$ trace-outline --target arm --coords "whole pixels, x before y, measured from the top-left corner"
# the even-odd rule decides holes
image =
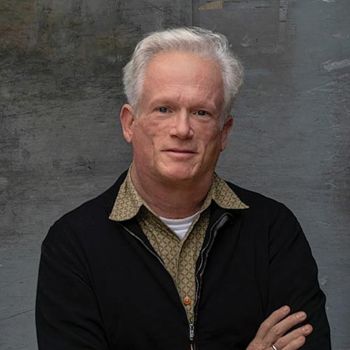
[[[306,350],[327,350],[331,349],[330,340],[330,332],[325,310],[325,296],[319,286],[317,276],[317,267],[312,255],[311,250],[303,232],[296,218],[285,206],[281,206],[277,215],[269,230],[269,238],[268,299],[265,314],[270,315],[261,325],[254,339],[249,345],[248,350],[269,349],[274,344],[278,350],[293,350],[302,347]],[[284,309],[280,307],[287,304],[291,306]],[[304,315],[298,319],[296,315]],[[291,312],[295,313],[287,316]]]
[[[272,350],[272,344],[279,350],[296,350],[300,348],[311,350],[330,350],[330,332],[325,310],[325,297],[319,286],[317,276],[317,267],[312,255],[311,250],[303,232],[296,218],[285,206],[281,206],[277,215],[269,231],[269,254],[268,299],[266,311],[269,316],[261,325],[255,337],[246,350]],[[280,307],[286,304],[290,306]]]
[[[328,350],[331,348],[330,343],[330,333],[329,326],[325,311],[325,296],[319,287],[318,278],[318,270],[309,245],[301,228],[297,220],[290,210],[282,206],[275,222],[272,226],[270,231],[269,254],[270,263],[269,272],[269,296],[268,309],[270,312],[286,304],[291,307],[292,312],[303,311],[307,314],[307,320],[312,326],[314,330],[307,339],[303,349],[316,350]]]
[[[96,298],[89,277],[88,265],[80,245],[73,233],[56,223],[50,230],[42,245],[42,249],[38,280],[36,306],[36,323],[39,350],[54,350],[58,349],[73,350],[86,349],[97,350],[107,350],[108,346]]]

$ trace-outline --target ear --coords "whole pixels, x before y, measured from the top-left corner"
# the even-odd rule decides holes
[[[129,143],[131,143],[133,134],[133,124],[135,120],[135,117],[133,109],[129,104],[124,104],[121,109],[120,114],[120,120],[122,128],[123,135],[125,140]]]
[[[221,132],[221,151],[223,151],[226,147],[229,135],[234,123],[234,119],[233,116],[229,115],[226,119]]]

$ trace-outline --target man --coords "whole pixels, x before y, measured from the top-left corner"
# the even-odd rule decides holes
[[[330,348],[329,328],[324,308],[325,298],[317,283],[317,269],[304,235],[294,215],[282,204],[224,181],[214,172],[218,158],[225,147],[233,122],[230,112],[232,104],[242,82],[242,67],[230,51],[226,37],[201,28],[179,28],[150,34],[138,44],[130,61],[124,69],[124,85],[128,103],[122,106],[120,116],[124,137],[133,147],[133,160],[128,172],[121,175],[115,184],[104,193],[62,217],[51,228],[43,244],[39,275],[36,314],[39,349],[97,349],[160,349],[164,350],[201,349],[295,350],[301,348],[319,350]]]

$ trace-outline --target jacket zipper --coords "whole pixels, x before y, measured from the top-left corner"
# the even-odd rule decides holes
[[[189,325],[189,330],[190,346],[190,350],[194,350],[194,325],[192,320]]]
[[[226,222],[228,218],[226,212],[215,222],[210,230],[209,234],[210,236],[207,244],[202,250],[200,255],[201,259],[201,262],[196,275],[196,287],[197,291],[196,296],[193,319],[189,324],[189,330],[190,350],[197,350],[194,343],[195,329],[195,323],[197,312],[196,313],[201,289],[201,284],[208,256],[218,231]],[[143,240],[133,233],[133,232],[123,225],[121,225],[129,234],[140,242],[146,249],[150,253],[159,261],[171,278],[174,284],[176,291],[177,289],[175,282],[171,275],[168,271],[164,263],[160,257],[145,244]],[[187,316],[187,312],[183,304],[181,298],[178,292],[177,293],[181,304]],[[203,258],[205,252],[205,259]],[[197,277],[199,273],[199,278]]]
[[[221,215],[219,219],[215,222],[210,230],[209,235],[209,239],[205,247],[202,249],[200,257],[201,258],[201,262],[196,274],[196,288],[197,292],[196,295],[196,299],[194,307],[194,314],[192,323],[190,325],[190,332],[191,350],[198,350],[194,343],[194,337],[195,333],[194,332],[195,322],[197,317],[200,294],[201,294],[202,280],[207,261],[208,256],[213,244],[219,229],[227,222],[228,218],[228,214],[224,213],[226,214]]]

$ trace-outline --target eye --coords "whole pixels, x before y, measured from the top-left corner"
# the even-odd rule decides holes
[[[209,112],[208,112],[204,110],[198,110],[194,112],[195,115],[202,116],[209,116]]]
[[[161,113],[169,113],[170,111],[170,109],[169,108],[164,106],[159,106],[161,107],[157,107],[157,111]]]

